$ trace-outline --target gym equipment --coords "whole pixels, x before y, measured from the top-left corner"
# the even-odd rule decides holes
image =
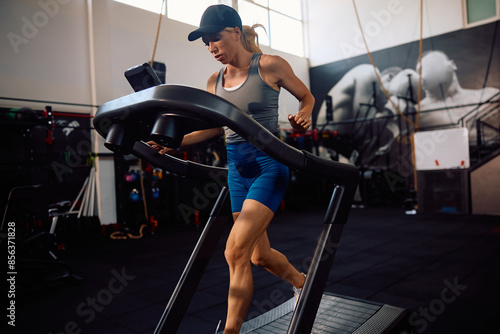
[[[160,79],[149,63],[145,63],[136,66],[126,70],[124,74],[129,83],[136,92],[147,88],[159,85],[162,83]]]
[[[201,236],[157,327],[155,333],[175,333],[179,326],[227,221],[231,219],[228,191],[224,184],[227,173],[226,169],[181,160],[168,155],[161,155],[143,141],[153,140],[160,144],[174,148],[179,146],[184,135],[194,130],[211,128],[226,125],[267,154],[293,169],[321,178],[331,180],[335,185],[331,199],[325,215],[323,227],[298,305],[288,321],[288,333],[310,333],[313,328],[318,308],[327,302],[328,317],[318,318],[319,326],[314,328],[314,333],[335,333],[322,323],[334,324],[338,321],[359,324],[360,320],[353,308],[345,312],[330,308],[333,300],[341,301],[341,305],[349,300],[328,295],[323,293],[344,226],[346,222],[358,183],[359,173],[357,167],[320,158],[306,151],[300,151],[282,142],[250,117],[225,100],[208,92],[185,86],[175,85],[161,85],[139,91],[106,103],[99,108],[94,119],[94,127],[106,140],[104,145],[113,152],[130,153],[157,166],[177,174],[218,183],[221,187],[221,191]],[[353,331],[374,328],[373,333],[388,333],[402,323],[407,326],[406,311],[391,307],[391,312],[387,312],[388,307],[378,306]],[[365,303],[372,308],[374,303]],[[273,318],[267,317],[267,324]],[[357,306],[366,304],[360,301]]]
[[[25,236],[22,237],[18,225],[16,240],[17,247],[16,252],[17,259],[16,270],[19,275],[16,284],[17,289],[22,293],[29,293],[35,290],[54,286],[60,284],[68,283],[75,284],[80,283],[83,279],[74,273],[70,265],[59,259],[56,254],[57,254],[58,245],[56,235],[56,230],[59,218],[68,216],[76,212],[71,212],[71,201],[62,201],[49,205],[48,210],[48,215],[51,220],[50,228],[48,232],[44,230],[29,231]],[[16,202],[26,202],[26,195],[16,198],[16,192],[28,191],[32,191],[31,196],[41,195],[33,192],[35,189],[43,189],[41,184],[14,187],[9,193],[7,204],[4,211],[2,222],[0,229],[0,244],[4,243],[3,236],[5,223],[8,221],[17,222],[8,211],[11,201],[16,208]],[[25,210],[27,209],[22,204],[21,206]]]

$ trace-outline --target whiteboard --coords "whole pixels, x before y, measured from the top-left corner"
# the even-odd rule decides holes
[[[416,166],[416,170],[436,170],[456,168],[470,168],[468,130],[465,128],[450,129],[418,132],[414,134]]]

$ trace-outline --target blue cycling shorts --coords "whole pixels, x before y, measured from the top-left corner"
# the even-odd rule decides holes
[[[228,178],[228,185],[231,201],[232,213],[241,212],[243,202],[247,199],[253,199],[265,205],[274,212],[277,210],[285,194],[288,185],[289,175],[288,167],[278,162],[267,155],[248,142],[227,144]]]

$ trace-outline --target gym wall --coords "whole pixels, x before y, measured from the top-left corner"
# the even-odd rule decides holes
[[[308,17],[310,65],[314,67],[366,54],[366,50],[357,20],[352,0],[307,0]],[[361,24],[365,33],[369,49],[373,51],[385,49],[418,40],[420,33],[420,1],[408,0],[355,0]],[[436,0],[432,1],[424,0],[423,25],[423,38],[435,36],[462,29],[462,1],[452,0]]]
[[[79,0],[5,0],[0,2],[0,31],[3,41],[0,50],[0,84],[1,96],[6,97],[88,104],[92,104],[90,44],[92,42],[93,56],[95,64],[96,104],[101,104],[112,99],[131,93],[132,90],[122,74],[126,69],[152,59],[159,15],[110,0],[92,1],[92,23],[89,19],[87,1]],[[166,83],[185,84],[205,90],[207,78],[222,66],[211,56],[202,42],[187,42],[187,36],[193,26],[163,17],[155,60],[167,64]],[[308,63],[307,59],[264,48],[264,52],[278,54],[286,59],[304,82],[309,83]],[[284,95],[280,102],[283,112],[297,110],[298,105],[291,96]],[[24,102],[20,103],[0,100],[1,105],[31,107]],[[88,112],[89,108],[66,106],[66,110]]]

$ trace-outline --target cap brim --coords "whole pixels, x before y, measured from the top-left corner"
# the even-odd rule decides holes
[[[188,41],[192,41],[196,40],[206,34],[212,34],[216,33],[225,29],[226,28],[221,26],[215,25],[209,25],[211,26],[207,26],[201,27],[192,32],[188,35]]]

